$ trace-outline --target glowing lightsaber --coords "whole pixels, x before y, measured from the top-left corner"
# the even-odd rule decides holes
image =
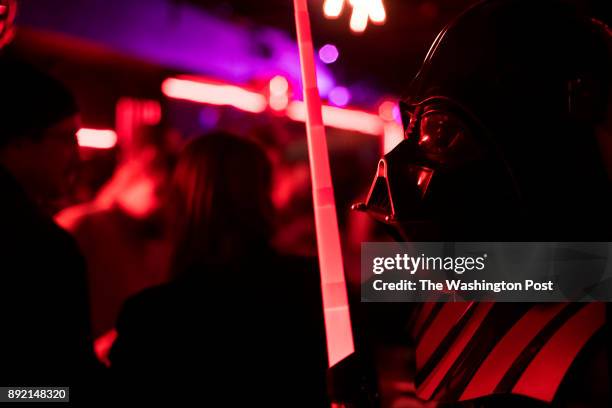
[[[354,352],[354,344],[344,273],[333,188],[331,177],[325,131],[323,123],[321,101],[317,86],[312,39],[307,4],[307,0],[294,0],[294,7],[302,77],[303,91],[307,114],[306,123],[308,147],[311,174],[318,253],[321,281],[329,367],[333,366]]]

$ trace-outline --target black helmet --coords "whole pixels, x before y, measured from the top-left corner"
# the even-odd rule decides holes
[[[598,217],[609,213],[610,187],[595,136],[595,127],[606,119],[612,69],[609,29],[557,1],[495,0],[478,3],[460,15],[437,36],[420,70],[409,86],[407,97],[400,104],[406,139],[380,160],[376,175],[365,203],[357,205],[401,232],[403,238],[434,239],[502,239],[519,238],[513,232],[535,231],[534,224],[541,224],[551,235],[563,231],[576,238],[575,231],[604,225]]]

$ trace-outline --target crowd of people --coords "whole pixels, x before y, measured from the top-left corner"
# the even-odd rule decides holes
[[[110,368],[98,361],[94,352],[85,258],[74,238],[53,221],[52,206],[68,186],[79,155],[75,133],[79,126],[79,110],[69,90],[59,81],[16,58],[3,56],[0,67],[2,77],[11,79],[3,86],[0,125],[0,219],[2,266],[0,298],[4,327],[0,342],[0,384],[27,386],[45,385],[70,386],[70,401],[95,403],[113,398],[143,400],[228,399],[239,405],[242,400],[269,406],[283,405],[299,394],[301,406],[324,406],[326,399],[325,373],[326,369],[325,339],[316,262],[306,257],[282,255],[271,244],[276,221],[272,199],[272,166],[263,148],[251,140],[219,131],[190,141],[179,156],[168,188],[164,223],[170,243],[168,283],[146,289],[123,304],[115,325],[117,336],[108,357]]]

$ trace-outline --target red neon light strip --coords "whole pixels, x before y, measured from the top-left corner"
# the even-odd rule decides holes
[[[166,96],[177,99],[181,99],[201,103],[205,103],[217,105],[228,105],[244,111],[255,113],[261,113],[267,108],[267,101],[264,96],[256,92],[250,91],[235,85],[209,82],[204,80],[198,81],[180,78],[167,78],[162,84],[162,91]]]
[[[230,106],[242,110],[254,113],[262,113],[266,108],[267,101],[265,96],[256,92],[245,89],[236,85],[201,79],[196,80],[184,78],[167,78],[162,84],[162,91],[167,97],[199,103]],[[403,132],[386,123],[379,115],[359,110],[334,107],[335,106],[322,105],[322,112],[323,122],[326,126],[378,136],[386,135],[403,138]],[[305,122],[307,117],[307,109],[305,103],[301,101],[291,101],[287,106],[285,113],[291,120]],[[279,110],[271,101],[271,108]],[[280,109],[284,109],[285,104],[280,104]]]
[[[354,346],[345,280],[333,189],[320,98],[317,85],[309,18],[306,0],[294,0],[294,7],[302,77],[307,115],[306,121],[307,137],[311,174],[318,253],[320,269],[329,367],[333,366],[354,352]]]
[[[378,115],[362,111],[349,109],[345,109],[331,106],[322,105],[322,117],[324,125],[346,130],[350,130],[378,136],[383,135],[384,131],[384,123]],[[292,101],[287,108],[287,116],[291,119],[297,121],[306,121],[307,111],[304,102],[298,101]]]
[[[117,135],[114,130],[106,129],[96,129],[82,128],[77,131],[76,135],[79,146],[100,149],[109,149],[115,146],[117,142]]]

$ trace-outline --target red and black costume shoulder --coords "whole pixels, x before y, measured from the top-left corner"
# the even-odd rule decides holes
[[[494,400],[496,407],[502,399],[517,402],[512,396],[553,404],[560,393],[583,393],[577,400],[586,401],[592,393],[579,385],[585,377],[593,387],[608,388],[604,372],[598,372],[597,362],[605,352],[604,345],[605,303],[547,303],[543,304],[462,302],[464,303],[425,303],[418,309],[411,332],[416,342],[416,377],[417,395],[424,400],[434,399],[449,402],[464,402],[474,400]],[[560,390],[562,383],[573,383],[570,390]]]

